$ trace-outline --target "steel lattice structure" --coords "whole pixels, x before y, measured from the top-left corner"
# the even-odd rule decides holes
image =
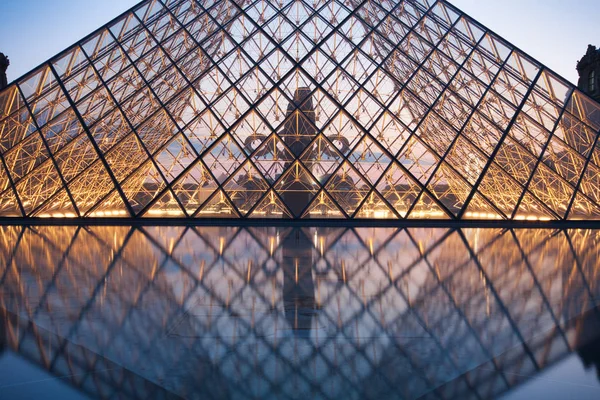
[[[559,361],[584,344],[586,316],[599,302],[600,231],[385,228],[367,229],[177,228],[80,227],[1,227],[0,263],[0,342],[57,375],[70,377],[72,384],[95,397],[118,398],[180,397],[202,398],[445,399],[494,398],[526,380],[536,372]]]
[[[445,1],[421,0],[344,1],[308,0],[146,0],[0,92],[0,216],[63,217],[310,218],[538,220],[600,219],[600,147],[597,143],[600,126],[600,106],[569,83]]]

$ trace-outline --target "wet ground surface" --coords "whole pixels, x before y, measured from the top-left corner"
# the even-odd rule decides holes
[[[535,229],[348,228],[127,227],[0,227],[0,399],[34,398],[363,399],[593,399],[600,398],[598,367],[600,363],[600,231]]]

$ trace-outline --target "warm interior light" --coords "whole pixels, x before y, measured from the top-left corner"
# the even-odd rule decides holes
[[[433,219],[448,218],[441,203],[465,206],[463,217],[480,220],[506,219],[501,210],[517,207],[516,221],[547,221],[555,213],[599,218],[598,173],[593,164],[583,172],[574,172],[568,160],[579,159],[600,127],[600,106],[555,74],[505,44],[490,47],[485,39],[475,40],[468,18],[459,18],[467,35],[446,49],[447,65],[462,64],[463,55],[486,53],[486,68],[503,76],[492,83],[474,79],[444,88],[444,94],[455,100],[430,108],[431,80],[448,72],[443,69],[429,71],[427,78],[417,63],[402,63],[402,54],[419,54],[430,44],[425,36],[406,33],[397,23],[386,27],[403,47],[401,52],[392,52],[385,63],[365,62],[364,54],[373,55],[390,48],[384,37],[370,33],[369,23],[343,25],[334,17],[330,24],[316,24],[300,36],[313,38],[301,52],[311,54],[328,46],[328,55],[310,59],[310,78],[288,62],[304,58],[297,46],[279,46],[277,55],[263,61],[273,49],[271,40],[261,40],[260,28],[268,18],[253,11],[234,24],[216,24],[213,37],[240,37],[225,49],[218,40],[203,40],[197,52],[213,55],[192,68],[202,80],[201,87],[189,91],[184,57],[173,63],[156,62],[154,53],[135,54],[136,63],[155,67],[134,69],[141,79],[131,79],[130,69],[112,70],[108,86],[95,74],[79,73],[81,52],[76,47],[58,56],[68,68],[52,69],[50,60],[1,92],[5,99],[20,98],[25,88],[28,103],[36,106],[35,114],[16,100],[3,103],[5,117],[0,124],[4,137],[3,197],[0,201],[0,217],[13,216],[19,209],[42,218],[75,218],[71,201],[81,210],[94,210],[85,216],[107,218],[129,216],[130,207],[148,206],[147,217],[286,216],[308,208],[310,217],[336,217]],[[144,35],[134,47],[126,43],[134,32],[129,25],[110,45],[100,39],[96,56],[104,60],[128,58],[127,53],[155,46],[168,55],[182,52],[181,43],[160,32],[162,25],[139,20]],[[327,15],[327,7],[315,6],[314,13],[295,13],[296,7],[282,8],[270,27],[275,37],[290,43],[295,35],[285,29],[288,20],[302,26]],[[66,88],[86,87],[85,104],[77,113],[70,109],[78,98],[53,104],[51,87],[61,93]],[[539,158],[531,146],[544,130],[558,132]],[[35,127],[55,149],[22,140]],[[89,123],[102,152],[91,151],[81,124]],[[445,2],[419,2],[418,8],[433,19],[438,12],[427,7],[446,8]],[[573,105],[552,130],[548,125],[548,116],[566,108],[566,104]],[[337,46],[319,42],[333,29],[345,45]],[[527,93],[527,107],[502,106],[504,100],[521,98]],[[453,34],[453,23],[436,24],[438,37]],[[496,139],[511,119],[510,139],[499,143]],[[223,13],[238,13],[236,2],[223,3]],[[183,13],[170,15],[176,26],[184,26]],[[156,96],[156,103],[146,95],[149,83]],[[351,3],[347,11],[361,13],[358,3]],[[330,60],[343,60],[332,74]],[[520,167],[535,160],[535,172]],[[468,93],[488,93],[476,101]],[[109,113],[105,99],[116,99]],[[583,175],[577,186],[569,175]],[[511,62],[501,63],[505,53],[511,53]],[[467,115],[459,104],[473,105]],[[111,31],[116,25],[108,24],[101,31]],[[267,195],[273,207],[263,207]],[[521,183],[528,182],[525,197]],[[369,37],[369,46],[359,44]],[[222,73],[236,75],[227,80]],[[36,134],[37,144],[45,141]],[[182,6],[196,3],[184,0]],[[211,68],[215,62],[224,68]],[[61,169],[51,172],[53,164]]]

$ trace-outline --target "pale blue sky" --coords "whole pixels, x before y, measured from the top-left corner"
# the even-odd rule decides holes
[[[600,0],[450,0],[454,5],[575,84],[578,76],[574,67],[578,59],[584,54],[589,43],[600,45],[600,25],[598,21]],[[8,55],[11,60],[8,81],[16,79],[137,3],[137,0],[0,0],[0,51]]]

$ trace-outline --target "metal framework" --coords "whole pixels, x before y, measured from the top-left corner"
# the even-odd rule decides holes
[[[0,216],[74,218],[160,217],[185,218],[310,218],[534,220],[600,219],[600,147],[597,143],[600,126],[600,106],[560,77],[443,0],[341,0],[217,0],[146,0],[0,92]]]
[[[600,230],[568,230],[426,229],[416,228],[306,229],[175,227],[0,227],[0,346],[17,352],[97,398],[182,398],[373,399],[493,399],[557,362],[598,335],[599,314],[592,311],[600,298]]]

